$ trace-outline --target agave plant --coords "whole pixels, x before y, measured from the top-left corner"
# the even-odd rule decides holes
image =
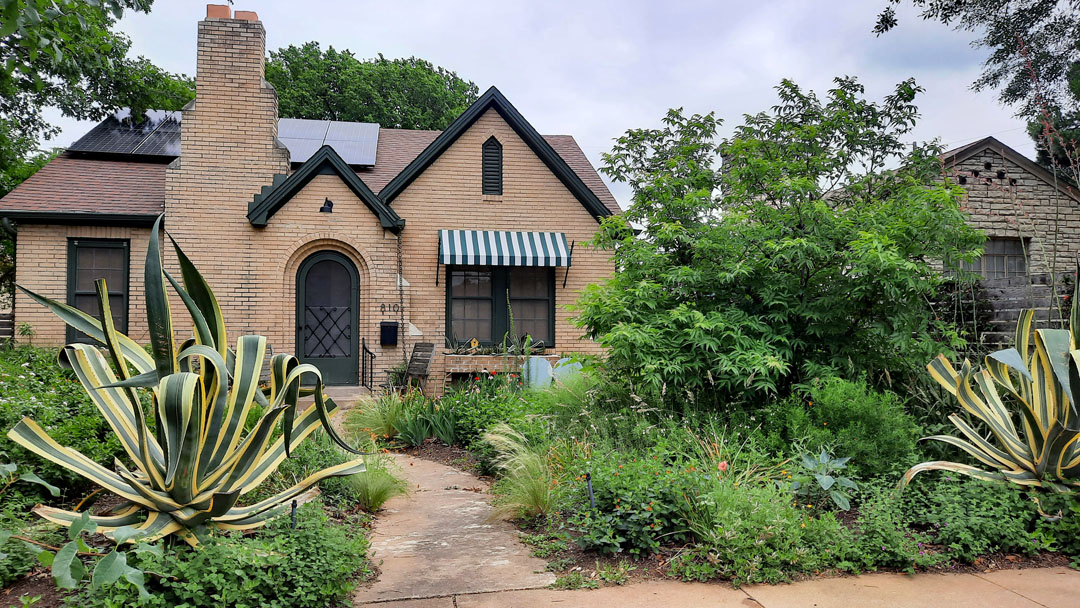
[[[253,504],[238,505],[239,498],[261,484],[306,436],[321,426],[342,448],[355,453],[335,432],[329,420],[339,409],[324,393],[320,370],[283,353],[271,357],[269,388],[260,389],[260,377],[267,355],[267,338],[256,335],[240,336],[233,350],[228,344],[223,316],[210,286],[171,238],[179,263],[182,284],[163,269],[159,247],[160,217],[152,230],[145,263],[145,293],[151,353],[114,328],[105,280],[96,281],[103,322],[77,309],[23,289],[31,298],[46,306],[69,325],[102,345],[76,343],[65,346],[59,355],[60,365],[71,368],[122,444],[130,464],[117,460],[112,471],[73,449],[59,445],[37,424],[27,417],[7,434],[10,439],[36,454],[77,473],[127,501],[110,515],[91,517],[98,530],[108,532],[127,526],[137,529],[142,542],[174,534],[195,545],[208,529],[245,529],[257,527],[282,511],[290,501],[324,478],[364,472],[363,458],[317,472],[281,493]],[[176,344],[166,284],[171,285],[191,317],[194,336]],[[49,521],[68,526],[83,514],[39,505],[33,511]],[[251,430],[245,431],[245,421],[256,404],[264,411]],[[149,391],[153,423],[140,400],[140,391]],[[300,396],[314,395],[314,404],[298,412]]]
[[[943,355],[927,365],[931,376],[955,397],[972,421],[978,421],[990,434],[986,435],[956,413],[948,417],[964,438],[945,435],[926,437],[958,447],[982,464],[983,468],[959,463],[938,461],[922,463],[909,469],[899,483],[900,490],[918,473],[929,470],[944,470],[986,480],[1004,481],[1027,487],[1044,489],[1051,492],[1074,494],[1080,487],[1080,419],[1077,408],[1080,397],[1080,310],[1077,305],[1080,288],[1079,282],[1073,294],[1069,329],[1037,329],[1032,334],[1033,310],[1022,312],[1017,325],[1014,347],[992,353],[985,357],[984,368],[976,372],[966,360],[958,373]],[[1010,406],[1019,410],[1019,427]]]

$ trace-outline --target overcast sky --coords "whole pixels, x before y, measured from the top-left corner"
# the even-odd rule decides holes
[[[804,87],[824,92],[835,75],[855,75],[866,85],[868,96],[879,100],[899,82],[912,76],[927,90],[918,101],[922,118],[912,139],[938,139],[949,148],[992,134],[1032,158],[1035,150],[1020,121],[996,101],[996,92],[973,93],[968,87],[980,72],[986,50],[970,48],[972,34],[918,19],[911,10],[899,10],[901,27],[879,38],[870,32],[884,0],[759,0],[755,2],[723,2],[548,0],[541,2],[492,1],[236,0],[234,10],[256,10],[267,31],[268,50],[316,39],[325,47],[347,48],[363,59],[381,53],[389,57],[416,56],[453,70],[484,89],[495,84],[542,134],[573,134],[595,166],[616,137],[629,128],[657,126],[667,108],[682,106],[689,112],[716,111],[726,122],[720,134],[728,135],[744,114],[765,110],[776,102],[773,86],[789,77]],[[133,50],[167,70],[194,75],[197,21],[205,16],[205,3],[189,0],[156,0],[150,15],[133,14],[122,19],[119,27],[133,39]],[[51,145],[68,145],[91,125],[53,117],[65,129]],[[616,184],[612,189],[623,208],[629,204],[628,190]]]

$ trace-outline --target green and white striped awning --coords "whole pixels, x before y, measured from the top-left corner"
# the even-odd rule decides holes
[[[468,230],[440,230],[439,263],[447,265],[528,266],[554,267],[559,266],[570,267],[570,248],[567,244],[565,234],[556,232],[527,232]]]

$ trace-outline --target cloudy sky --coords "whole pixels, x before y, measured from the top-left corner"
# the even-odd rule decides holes
[[[766,109],[776,102],[773,87],[783,78],[791,78],[804,87],[824,92],[835,75],[857,75],[871,97],[880,100],[898,82],[912,76],[927,90],[918,102],[923,117],[912,139],[937,139],[950,148],[992,134],[1030,157],[1035,151],[1020,122],[996,102],[996,92],[973,93],[968,86],[977,76],[986,51],[969,47],[972,34],[918,19],[911,10],[900,10],[901,27],[879,38],[870,32],[884,0],[759,0],[755,2],[707,1],[581,0],[497,1],[237,0],[233,9],[257,11],[266,29],[268,50],[316,39],[326,46],[351,49],[358,56],[417,56],[454,70],[483,89],[495,84],[542,134],[573,134],[596,167],[613,139],[629,128],[655,126],[668,108],[682,106],[689,112],[716,111],[726,122],[722,135],[728,134],[744,114]],[[205,3],[188,0],[155,0],[152,14],[125,16],[119,27],[133,39],[133,50],[171,71],[194,74],[196,24],[205,14]],[[86,131],[89,125],[58,119],[64,130],[52,145],[67,145]],[[627,190],[617,184],[612,189],[624,208],[630,202]]]

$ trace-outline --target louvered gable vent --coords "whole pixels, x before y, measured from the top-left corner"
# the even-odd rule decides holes
[[[487,195],[502,195],[502,146],[493,135],[483,144],[482,155],[482,194]]]

